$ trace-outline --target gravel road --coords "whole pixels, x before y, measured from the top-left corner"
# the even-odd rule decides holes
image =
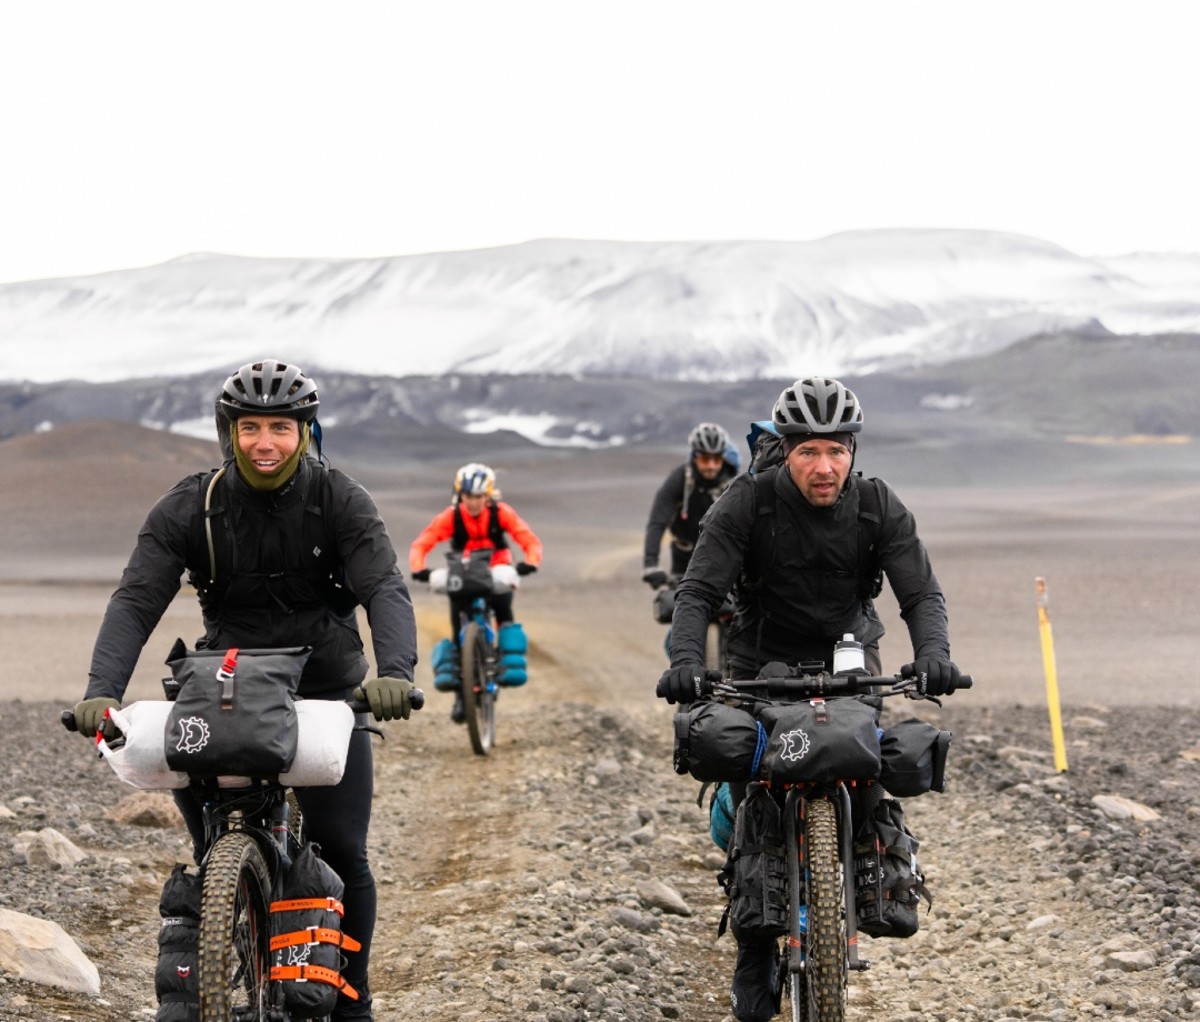
[[[720,859],[695,800],[699,785],[670,771],[670,707],[618,712],[581,699],[546,699],[560,680],[547,662],[533,683],[502,697],[499,746],[488,760],[471,756],[465,733],[447,722],[442,696],[411,722],[388,725],[389,738],[377,746],[377,799],[371,837],[382,901],[373,977],[380,1019],[528,1020],[532,1022],[683,1019],[725,1022],[732,943],[715,935],[722,904],[713,874]],[[1168,1022],[1200,1018],[1200,812],[1192,796],[1200,760],[1197,710],[1068,708],[1069,772],[1053,770],[1043,709],[970,707],[967,696],[920,714],[953,731],[948,791],[905,802],[935,901],[917,936],[907,941],[863,940],[872,969],[851,979],[850,1018],[990,1022],[1006,1019],[1067,1020],[1120,1017]],[[1,708],[0,768],[7,779],[0,842],[6,868],[0,906],[54,920],[72,934],[102,973],[99,1000],[0,977],[0,1016],[7,1020],[150,1019],[157,894],[171,864],[187,856],[181,829],[117,822],[117,808],[132,796],[74,737],[56,732],[57,704],[13,702]],[[25,864],[12,849],[20,832],[50,827],[62,832],[90,856],[70,871]],[[1163,817],[1149,824],[1107,817],[1092,800],[1101,794],[1133,798]],[[670,908],[672,891],[686,907]]]

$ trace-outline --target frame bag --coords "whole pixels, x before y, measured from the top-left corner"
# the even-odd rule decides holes
[[[241,649],[188,651],[178,640],[167,663],[179,690],[165,726],[167,767],[195,777],[274,777],[287,770],[296,756],[299,724],[293,699],[312,647],[248,650]]]

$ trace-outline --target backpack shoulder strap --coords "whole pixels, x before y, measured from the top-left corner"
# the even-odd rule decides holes
[[[489,515],[489,539],[496,550],[504,549],[508,547],[505,530],[500,520],[498,505],[496,499],[489,499],[488,503]]]
[[[865,478],[860,475],[857,479],[857,488],[859,496],[858,533],[860,595],[866,600],[872,600],[882,593],[883,577],[877,548],[882,520],[881,502],[879,494],[879,481],[874,478]]]
[[[212,472],[207,483],[204,487],[203,508],[203,519],[209,566],[209,583],[215,582],[217,575],[216,555],[212,529],[212,520],[215,515],[224,513],[224,507],[213,508],[213,495],[217,485],[226,472],[226,465]]]

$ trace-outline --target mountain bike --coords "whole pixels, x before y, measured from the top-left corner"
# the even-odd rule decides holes
[[[773,798],[781,805],[786,865],[788,931],[778,955],[779,988],[788,990],[793,1022],[844,1022],[849,971],[867,970],[869,963],[858,955],[858,913],[855,896],[855,826],[885,795],[874,776],[849,775],[816,781],[768,782]],[[798,665],[783,676],[741,680],[722,678],[715,672],[708,672],[703,685],[707,697],[760,714],[763,708],[810,701],[831,704],[861,695],[896,696],[941,701],[923,693],[924,679],[824,673],[822,665]],[[799,735],[783,751],[797,760],[808,751],[809,736]],[[971,688],[972,677],[963,675],[958,688]]]
[[[735,606],[731,595],[727,595],[711,617],[705,636],[704,665],[707,669],[724,673],[728,666],[726,656],[728,628],[734,616]],[[668,575],[664,585],[655,591],[653,607],[656,621],[661,624],[672,624],[675,591],[682,579],[681,575]],[[665,644],[669,657],[670,647],[669,628]]]
[[[248,1022],[252,1020],[291,1021],[284,1001],[283,982],[303,973],[298,967],[276,965],[270,918],[272,904],[280,902],[287,871],[304,845],[303,818],[294,792],[276,777],[189,778],[187,784],[203,806],[204,840],[199,862],[201,886],[198,955],[199,1022]],[[73,711],[63,710],[59,718],[68,731],[77,731]],[[422,690],[413,689],[409,696],[414,711],[424,704]],[[354,714],[369,712],[367,703],[345,700]],[[374,727],[355,723],[353,730],[377,731]],[[119,749],[122,737],[109,744]],[[163,684],[171,695],[169,678]]]
[[[432,574],[429,582],[434,591],[448,593],[453,608],[457,608],[457,636],[461,668],[461,691],[466,724],[472,748],[477,755],[488,755],[495,743],[496,723],[496,702],[501,685],[499,627],[488,597],[515,589],[517,573],[510,565],[490,565],[494,550],[488,548],[473,551],[466,555],[453,551],[447,551],[447,568]]]

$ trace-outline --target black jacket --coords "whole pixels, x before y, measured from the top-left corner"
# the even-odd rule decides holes
[[[737,473],[737,467],[726,460],[717,476],[711,481],[706,480],[696,471],[690,460],[675,468],[666,478],[654,497],[645,532],[644,551],[644,568],[658,567],[662,537],[669,529],[674,544],[684,550],[692,550],[698,538],[700,521],[716,499],[726,490]]]
[[[370,495],[351,478],[305,457],[292,480],[276,493],[260,493],[247,486],[231,464],[218,482],[211,503],[218,580],[211,582],[209,549],[204,530],[204,488],[212,473],[200,473],[181,480],[154,505],[140,531],[136,546],[107,608],[94,648],[86,697],[122,697],[143,647],[179,589],[184,571],[199,591],[205,628],[205,648],[259,648],[310,645],[314,648],[300,682],[300,695],[342,691],[364,679],[368,666],[353,610],[338,600],[331,579],[340,578],[366,610],[379,675],[411,679],[416,658],[416,630],[412,605],[387,530]]]
[[[950,657],[945,601],[910,512],[885,483],[851,476],[838,502],[829,508],[816,508],[804,499],[783,466],[774,471],[775,514],[758,516],[754,477],[740,476],[702,521],[701,534],[683,581],[677,589],[671,639],[671,665],[704,663],[705,633],[712,614],[728,592],[735,590],[737,609],[726,645],[732,666],[751,671],[772,660],[793,664],[816,654],[827,660],[834,643],[849,631],[864,645],[876,643],[885,630],[871,601],[863,596],[863,563],[859,553],[859,486],[877,485],[881,521],[875,530],[876,556],[899,603],[900,612],[909,629],[915,656]]]

